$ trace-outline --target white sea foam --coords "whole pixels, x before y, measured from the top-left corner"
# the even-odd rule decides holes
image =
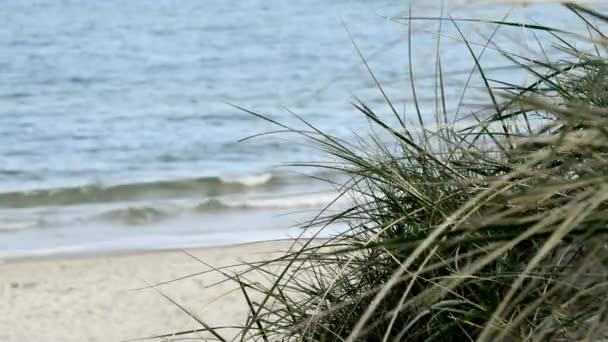
[[[198,211],[206,210],[231,209],[287,209],[310,208],[322,208],[334,202],[338,194],[334,192],[321,192],[315,193],[298,194],[287,196],[272,197],[250,198],[245,199],[235,198],[211,199],[206,200],[195,207]],[[333,205],[340,206],[348,202],[346,199],[340,199]]]
[[[18,221],[16,222],[4,222],[0,223],[0,232],[3,231],[18,231],[38,226],[38,222],[34,221]]]
[[[266,174],[254,175],[241,176],[233,177],[227,176],[219,177],[220,181],[225,184],[236,184],[253,187],[253,186],[257,186],[265,184],[271,181],[273,177],[270,173],[264,173]]]

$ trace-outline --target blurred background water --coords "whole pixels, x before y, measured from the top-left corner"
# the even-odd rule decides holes
[[[278,164],[293,161],[309,161],[319,157],[314,150],[293,142],[268,137],[239,142],[243,138],[277,128],[230,105],[238,105],[290,124],[296,121],[284,108],[289,108],[327,132],[349,138],[369,127],[348,103],[355,95],[378,107],[383,101],[357,55],[345,25],[390,95],[405,113],[413,113],[408,77],[406,24],[390,20],[408,13],[407,1],[295,1],[105,0],[22,0],[3,2],[0,8],[0,219],[0,257],[144,248],[157,248],[239,242],[282,237],[299,232],[288,227],[310,215],[304,211],[323,207],[334,195],[332,188]],[[421,61],[434,59],[436,40],[424,30],[437,30],[435,21],[414,31],[415,53]],[[462,46],[450,53],[450,39],[446,38],[446,70],[466,70],[472,65]],[[417,15],[439,15],[440,1],[415,5]],[[509,8],[478,6],[475,13],[500,19]],[[452,1],[448,10],[470,16],[470,3]],[[432,70],[421,67],[420,83],[430,86]],[[544,6],[529,9],[528,16],[543,15]]]

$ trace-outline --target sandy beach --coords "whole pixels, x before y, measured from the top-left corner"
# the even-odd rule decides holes
[[[153,289],[133,290],[145,286],[149,283],[158,283],[209,270],[209,268],[182,251],[161,251],[130,254],[64,257],[1,262],[0,271],[0,341],[15,342],[44,341],[48,342],[93,341],[122,341],[197,328],[201,326]],[[224,279],[223,275],[214,271],[160,286],[160,290],[201,317],[211,325],[232,325],[244,322],[248,310],[241,293],[234,282],[225,282],[215,286],[209,286]],[[277,256],[290,247],[292,241],[274,241],[233,246],[188,250],[191,254],[215,267],[219,267],[237,263],[241,260],[252,262]]]

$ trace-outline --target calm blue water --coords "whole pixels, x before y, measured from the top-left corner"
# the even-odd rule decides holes
[[[342,22],[346,24],[389,94],[407,107],[407,52],[404,26],[385,19],[406,13],[407,5],[404,1],[212,1],[24,0],[4,2],[0,8],[0,235],[0,256],[210,244],[275,238],[298,232],[284,229],[305,216],[282,213],[322,207],[332,196],[331,188],[276,165],[290,161],[308,161],[318,157],[312,149],[280,139],[263,138],[237,143],[245,137],[277,128],[229,105],[233,104],[267,114],[280,121],[293,124],[295,120],[283,107],[287,107],[326,131],[348,137],[367,127],[348,103],[355,94],[377,105],[382,102],[355,51]],[[416,34],[417,52],[423,59],[433,57],[434,40]],[[450,59],[448,68],[465,69],[471,64]],[[438,3],[419,8],[420,13],[437,13]],[[499,18],[503,12],[489,12]]]

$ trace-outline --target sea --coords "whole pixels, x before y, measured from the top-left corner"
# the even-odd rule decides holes
[[[438,16],[449,11],[463,17],[478,14],[499,20],[512,8],[458,2],[420,1],[415,5],[404,1],[245,0],[241,1],[161,0],[23,0],[3,1],[0,7],[0,236],[0,259],[40,256],[176,248],[229,244],[299,236],[306,222],[323,210],[339,210],[349,205],[348,200],[330,204],[339,190],[335,185],[318,179],[343,180],[345,176],[321,169],[291,165],[332,161],[314,143],[277,125],[274,121],[295,129],[309,129],[304,121],[327,133],[354,141],[374,128],[351,105],[358,98],[385,114],[390,112],[364,61],[407,120],[415,120],[409,76],[408,54],[414,53],[421,101],[432,99],[436,53],[438,21],[417,23],[408,37],[408,22],[396,20],[412,11],[421,16]],[[443,38],[447,56],[444,61],[446,74],[465,75],[473,65],[455,30]],[[546,16],[546,5],[533,5],[529,15]],[[339,226],[323,230],[320,236],[329,236],[344,228]],[[408,39],[416,46],[409,51]]]

